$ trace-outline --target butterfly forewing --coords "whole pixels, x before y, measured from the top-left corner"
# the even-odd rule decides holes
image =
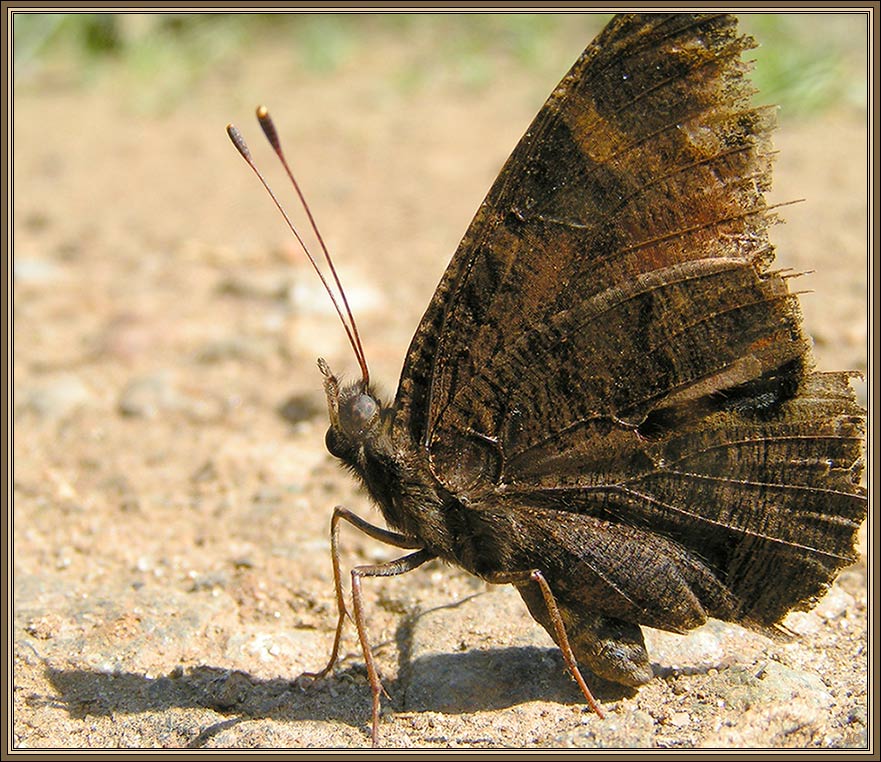
[[[574,308],[593,295],[628,286],[635,276],[694,259],[733,256],[745,262],[768,251],[762,190],[770,180],[765,151],[768,112],[750,110],[739,55],[750,43],[737,37],[732,17],[656,16],[616,19],[582,56],[549,99],[506,164],[459,247],[414,338],[401,379],[397,402],[400,425],[408,428],[412,437],[426,445],[436,431],[446,426],[470,425],[453,409],[454,423],[444,422],[451,403],[485,367],[487,360],[530,328],[543,328],[553,316]]]

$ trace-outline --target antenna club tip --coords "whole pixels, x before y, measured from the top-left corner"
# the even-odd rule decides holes
[[[250,152],[244,139],[237,127],[233,124],[229,123],[226,128],[227,133],[231,141],[242,156],[248,161],[250,161]]]
[[[259,106],[256,111],[256,116],[265,136],[278,156],[282,159],[283,163],[281,144],[273,121],[269,114],[268,110],[263,106]]]

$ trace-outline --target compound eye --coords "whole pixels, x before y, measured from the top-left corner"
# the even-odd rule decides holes
[[[335,457],[343,459],[349,454],[351,448],[350,444],[335,428],[331,427],[326,431],[325,442],[326,448]]]
[[[352,415],[353,421],[358,427],[362,428],[371,422],[378,412],[378,404],[372,397],[366,394],[360,394],[352,406]]]

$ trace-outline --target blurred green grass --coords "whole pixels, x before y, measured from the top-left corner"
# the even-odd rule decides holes
[[[16,87],[64,86],[89,87],[109,77],[122,77],[132,82],[146,105],[174,102],[215,72],[232,70],[254,48],[274,46],[287,52],[292,66],[309,76],[325,76],[355,62],[366,50],[405,39],[407,55],[396,62],[389,86],[405,89],[418,87],[440,70],[461,86],[478,90],[492,85],[500,66],[527,67],[551,78],[562,73],[571,63],[571,51],[585,45],[610,17],[606,14],[61,14],[15,14],[14,19],[14,68]],[[761,46],[751,53],[757,64],[753,76],[763,101],[781,105],[781,118],[804,117],[839,106],[866,110],[867,22],[864,14],[814,14],[741,14],[742,28],[756,37]]]

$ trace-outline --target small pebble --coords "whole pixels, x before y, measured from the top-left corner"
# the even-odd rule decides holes
[[[13,265],[13,275],[16,283],[40,285],[49,283],[58,279],[61,274],[61,269],[51,261],[35,258],[21,258],[15,257]]]
[[[669,720],[670,724],[676,727],[685,727],[691,723],[691,717],[687,712],[679,711],[671,714]]]
[[[138,376],[130,380],[123,390],[119,398],[118,409],[125,416],[149,418],[155,418],[161,413],[179,406],[180,398],[173,385],[170,374],[166,370],[154,373]]]
[[[57,420],[65,418],[90,403],[94,397],[86,385],[79,377],[72,374],[63,374],[40,382],[26,394],[26,407],[45,420]]]

